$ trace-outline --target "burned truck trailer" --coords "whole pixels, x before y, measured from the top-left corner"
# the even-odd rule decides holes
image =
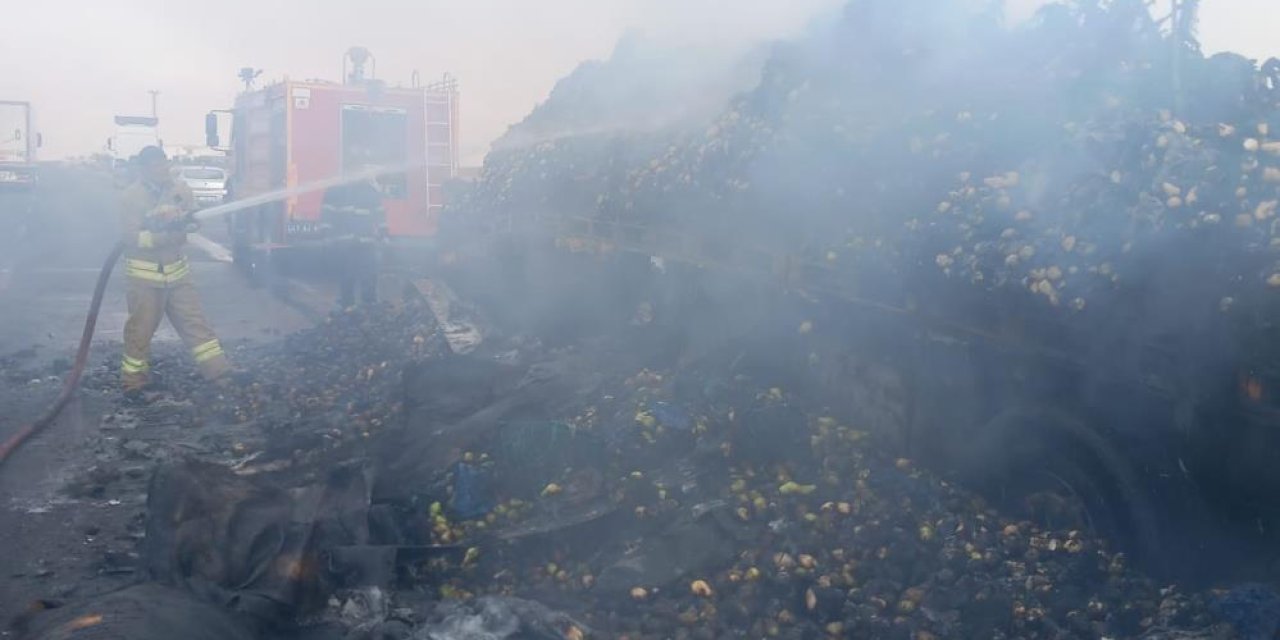
[[[205,120],[208,144],[228,152],[230,169],[228,201],[236,200],[376,170],[391,241],[398,244],[420,243],[433,237],[439,212],[444,203],[443,185],[455,175],[458,163],[458,94],[456,81],[450,75],[435,83],[421,86],[415,78],[409,87],[391,86],[364,74],[364,64],[370,56],[364,52],[342,83],[286,80],[240,94],[230,114],[229,146],[220,147],[224,111],[210,113]],[[324,190],[311,190],[232,215],[229,223],[236,262],[254,274],[271,265],[287,268],[322,262],[325,233],[320,224]]]

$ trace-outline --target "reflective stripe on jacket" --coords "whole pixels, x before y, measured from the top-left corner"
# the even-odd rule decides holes
[[[189,266],[185,257],[181,257],[177,260],[166,264],[133,258],[126,258],[127,275],[156,284],[165,285],[177,282],[189,274]]]

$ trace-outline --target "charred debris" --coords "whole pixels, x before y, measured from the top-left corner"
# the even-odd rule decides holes
[[[243,351],[236,355],[284,384],[256,384],[216,402],[117,412],[94,447],[101,451],[93,482],[100,497],[118,499],[144,489],[148,498],[132,566],[141,584],[29,616],[24,637],[49,638],[96,632],[141,637],[465,638],[980,637],[1232,637],[1225,619],[1269,622],[1264,608],[1247,599],[1224,616],[1216,611],[1222,597],[1152,580],[1066,509],[1044,521],[1000,514],[987,501],[894,454],[875,434],[811,406],[801,392],[778,387],[753,373],[739,347],[708,355],[684,367],[658,366],[673,355],[671,331],[652,325],[630,326],[570,348],[492,333],[468,355],[449,354],[424,305],[410,303],[371,314],[347,314],[290,338],[279,352]],[[201,384],[177,357],[164,361],[174,385]],[[148,484],[112,470],[141,463],[158,466]],[[186,412],[181,425],[163,422],[174,411]]]

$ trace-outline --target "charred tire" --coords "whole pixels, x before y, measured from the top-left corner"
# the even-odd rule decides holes
[[[1069,413],[1050,407],[1021,406],[1006,410],[985,424],[967,446],[965,475],[988,494],[1007,504],[1016,503],[1036,490],[1058,488],[1068,491],[1083,503],[1096,533],[1117,543],[1119,548],[1153,570],[1160,571],[1164,562],[1163,547],[1154,509],[1132,464],[1103,436]]]

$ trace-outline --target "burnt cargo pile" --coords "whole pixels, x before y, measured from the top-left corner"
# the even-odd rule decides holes
[[[487,159],[485,178],[473,188],[458,192],[459,210],[473,211],[471,215],[448,216],[450,224],[500,228],[510,224],[525,225],[537,217],[600,212],[619,214],[629,208],[626,198],[635,171],[668,148],[674,136],[694,136],[706,122],[714,118],[733,94],[750,89],[768,55],[765,49],[728,54],[713,47],[671,48],[634,35],[623,37],[607,62],[587,62],[557,84],[550,97],[495,143]],[[519,211],[519,220],[501,214]]]
[[[1250,349],[1272,334],[1254,318],[1269,312],[1280,275],[1274,242],[1280,181],[1276,63],[1262,67],[1231,53],[1204,57],[1193,40],[1167,33],[1140,2],[1084,3],[1046,8],[1028,25],[1005,29],[993,17],[964,8],[866,0],[847,4],[840,20],[812,27],[807,36],[775,46],[754,88],[733,98],[719,115],[663,128],[573,135],[585,90],[557,92],[488,156],[482,180],[458,207],[458,219],[486,219],[496,227],[541,228],[555,234],[592,236],[603,245],[628,247],[627,236],[648,238],[631,246],[656,254],[683,255],[671,237],[693,237],[701,249],[686,257],[701,264],[755,251],[797,267],[797,285],[863,295],[963,318],[969,304],[995,305],[1085,332],[1099,326],[1120,300],[1144,300],[1138,320],[1154,322],[1172,306],[1187,314],[1182,326],[1161,328],[1168,332],[1203,332],[1238,321],[1249,326]],[[557,117],[565,134],[528,143],[527,129],[546,130]],[[596,67],[577,81],[610,92]]]

